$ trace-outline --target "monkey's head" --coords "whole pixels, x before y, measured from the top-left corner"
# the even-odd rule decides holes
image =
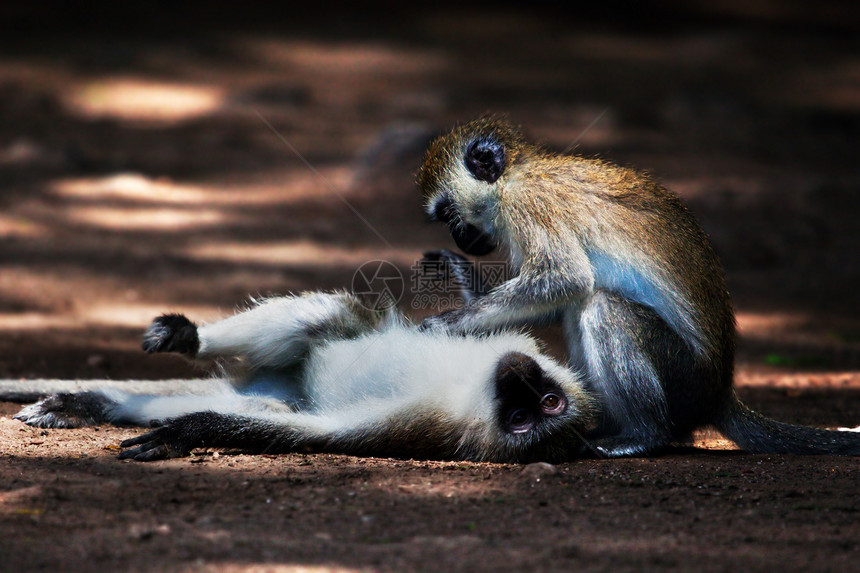
[[[495,372],[495,421],[497,428],[500,459],[522,461],[555,461],[569,459],[581,451],[583,446],[582,435],[592,424],[594,404],[592,399],[573,372],[543,355],[532,356],[519,352],[508,352],[499,359]]]
[[[447,224],[458,247],[467,254],[482,256],[495,249],[499,241],[499,191],[504,186],[511,167],[517,163],[525,144],[521,133],[518,128],[506,121],[492,116],[487,116],[457,127],[450,132],[435,139],[429,146],[424,163],[418,174],[417,182],[425,200],[425,209],[432,221],[440,221]]]

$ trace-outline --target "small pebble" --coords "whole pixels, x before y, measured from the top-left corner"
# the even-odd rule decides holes
[[[557,467],[551,464],[544,462],[537,462],[526,465],[522,470],[521,474],[531,479],[538,481],[544,477],[554,475],[558,473]]]

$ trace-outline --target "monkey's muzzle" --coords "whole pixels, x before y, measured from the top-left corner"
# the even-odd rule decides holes
[[[483,256],[493,251],[498,246],[492,236],[488,235],[475,226],[463,221],[446,192],[434,203],[430,216],[431,220],[443,222],[447,224],[452,237],[460,250],[467,254],[475,256]]]
[[[474,226],[469,224],[465,224],[453,225],[449,224],[449,229],[454,240],[458,247],[467,254],[475,256],[483,256],[493,251],[497,246],[491,237]]]

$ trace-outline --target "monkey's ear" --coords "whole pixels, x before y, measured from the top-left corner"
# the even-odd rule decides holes
[[[494,136],[484,136],[476,139],[467,147],[464,158],[465,165],[472,175],[478,180],[490,183],[497,181],[502,174],[506,165],[506,154],[503,146]]]

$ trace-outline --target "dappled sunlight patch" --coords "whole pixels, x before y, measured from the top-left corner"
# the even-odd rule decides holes
[[[202,571],[216,571],[224,573],[252,573],[256,572],[277,573],[352,573],[365,572],[373,570],[367,567],[350,567],[338,565],[311,565],[287,562],[281,563],[274,563],[265,561],[255,562],[238,561],[234,562],[218,560],[212,563],[195,563],[195,569]]]
[[[805,314],[795,313],[760,313],[738,312],[736,316],[739,334],[746,338],[769,338],[775,333],[780,333],[801,328],[808,322],[808,318]]]
[[[850,314],[842,316],[825,316],[788,311],[784,312],[758,313],[741,312],[737,314],[738,332],[740,337],[742,354],[751,351],[757,364],[765,368],[818,369],[825,368],[835,371],[851,369],[856,365],[856,358],[860,345],[856,335],[860,323]],[[750,366],[749,362],[741,362],[746,366]]]
[[[49,189],[54,193],[65,198],[90,201],[105,200],[186,205],[239,205],[248,206],[278,204],[332,193],[325,184],[333,185],[337,190],[346,189],[352,177],[352,170],[340,168],[322,170],[326,183],[321,182],[315,174],[304,169],[290,170],[282,174],[267,174],[266,178],[211,184],[194,184],[178,182],[166,177],[150,177],[140,173],[130,172],[117,173],[101,177],[78,177],[57,179],[49,184]]]
[[[136,208],[92,206],[76,206],[68,208],[66,214],[70,221],[114,231],[163,231],[189,229],[214,226],[223,223],[226,219],[224,213],[213,209],[203,210],[191,210],[164,208]]]
[[[460,480],[455,483],[447,480],[437,479],[404,480],[395,484],[384,482],[377,485],[380,491],[384,492],[391,491],[392,487],[400,497],[437,498],[481,499],[489,495],[502,496],[502,492],[487,484],[483,477],[492,471],[492,465],[479,463],[465,462],[439,462],[439,470],[463,472],[471,479]]]
[[[105,301],[81,306],[76,312],[79,322],[111,326],[122,326],[142,329],[148,326],[155,317],[168,312],[177,312],[178,305],[174,308],[166,308],[164,304],[132,303],[117,301]],[[181,312],[191,317],[197,322],[205,322],[218,319],[231,313],[215,306],[203,305],[196,305],[184,303],[181,307]]]
[[[401,46],[389,46],[381,44],[356,42],[339,44],[305,41],[285,41],[276,39],[260,40],[255,39],[244,42],[242,47],[252,54],[269,63],[305,67],[319,72],[360,74],[375,73],[395,74],[410,73],[424,74],[443,69],[446,62],[441,54],[431,52],[406,49]]]
[[[690,443],[691,447],[714,450],[739,450],[739,448],[735,443],[721,435],[715,430],[711,428],[704,428],[694,431]]]
[[[57,314],[45,312],[25,312],[23,313],[0,313],[0,331],[20,331],[39,330],[63,328],[72,328],[80,326],[80,321],[76,318],[67,314]]]
[[[860,372],[854,371],[832,372],[808,372],[804,371],[788,373],[780,372],[758,372],[740,368],[737,372],[735,378],[735,385],[745,387],[775,388],[800,391],[806,389],[860,389]]]
[[[0,313],[0,331],[26,331],[56,329],[74,329],[95,326],[125,327],[143,329],[151,322],[153,318],[173,309],[165,308],[165,304],[151,304],[103,301],[105,302],[91,304],[81,303],[71,312],[44,312]],[[213,306],[184,304],[180,306],[182,312],[194,317],[195,321],[215,320],[231,313]]]
[[[0,214],[0,238],[22,237],[29,238],[33,238],[42,237],[48,234],[48,229],[42,225],[22,217],[4,215]]]
[[[74,178],[57,180],[51,184],[51,188],[55,193],[67,197],[86,199],[127,199],[146,202],[184,203],[194,204],[206,202],[214,192],[201,187],[178,184],[166,178],[153,179],[137,173],[121,173],[113,175],[95,178]]]
[[[218,87],[175,83],[170,83],[138,78],[112,78],[91,82],[69,90],[65,97],[65,103],[72,112],[89,119],[111,118],[120,120],[165,123],[170,123],[191,119],[212,113],[222,105],[224,95]]]
[[[35,504],[41,501],[44,496],[44,489],[40,486],[27,486],[1,491],[0,492],[0,515],[11,516],[30,516],[39,515],[43,510],[39,507],[35,507]]]
[[[200,260],[239,263],[323,265],[354,265],[356,268],[366,261],[381,259],[405,266],[413,264],[418,254],[412,249],[360,248],[336,245],[326,245],[305,240],[267,243],[245,243],[237,242],[207,243],[189,247],[183,251],[183,255]]]

